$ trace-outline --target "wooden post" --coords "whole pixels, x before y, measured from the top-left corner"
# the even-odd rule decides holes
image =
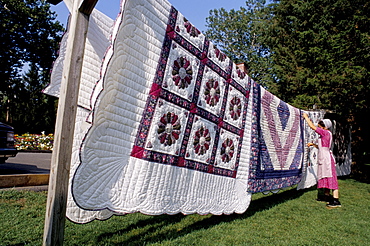
[[[49,246],[63,245],[66,211],[70,166],[72,151],[73,138],[76,114],[80,81],[85,44],[88,27],[89,17],[98,0],[74,0],[70,21],[66,52],[66,56],[64,61],[63,74],[61,85],[54,139],[54,146],[52,155],[49,185],[44,229],[43,246]],[[84,5],[83,11],[79,8]]]

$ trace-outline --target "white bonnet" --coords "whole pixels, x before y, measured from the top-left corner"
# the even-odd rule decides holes
[[[331,120],[327,119],[324,119],[322,120],[326,128],[328,128],[328,129],[332,127],[332,123]]]

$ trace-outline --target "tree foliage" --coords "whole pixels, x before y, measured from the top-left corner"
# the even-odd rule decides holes
[[[221,50],[236,63],[246,63],[248,66],[248,71],[250,76],[261,84],[267,87],[273,86],[272,82],[273,80],[271,69],[272,65],[269,51],[262,41],[261,30],[264,26],[264,21],[267,16],[265,10],[265,0],[250,0],[245,7],[240,7],[240,9],[227,11],[223,8],[210,11],[210,15],[207,19],[207,29],[206,34],[212,41]]]
[[[0,121],[9,123],[15,127],[17,132],[40,132],[42,131],[53,132],[55,117],[55,99],[42,94],[42,89],[49,83],[51,66],[56,57],[59,44],[63,30],[62,26],[59,22],[55,21],[55,13],[50,11],[50,5],[44,1],[40,0],[0,0],[0,35],[2,42],[0,49],[0,75],[1,79],[0,88]]]
[[[365,0],[288,0],[274,1],[268,5],[254,4],[259,1],[249,0],[245,3],[253,9],[242,8],[238,11],[215,10],[210,13],[208,34],[236,61],[244,60],[257,71],[251,70],[253,78],[283,100],[299,108],[306,109],[318,108],[330,110],[337,113],[353,127],[353,145],[354,157],[359,161],[364,152],[369,153],[370,132],[367,121],[369,113],[370,67],[369,59],[370,51],[370,36],[369,32],[370,20],[370,3]],[[258,76],[258,70],[266,71],[271,75],[266,77],[274,81],[267,83]],[[258,53],[254,47],[263,47],[263,53]]]
[[[264,36],[268,37],[265,44],[270,48],[279,90],[278,94],[286,101],[300,108],[311,108],[314,104],[320,108],[330,109],[345,115],[351,115],[369,106],[368,96],[369,88],[369,56],[370,52],[369,19],[369,2],[362,0],[316,0],[312,1],[290,0],[283,0],[274,5],[270,9],[273,18],[267,23]]]
[[[338,114],[352,126],[353,134],[353,149],[355,160],[359,162],[363,162],[362,158],[364,153],[369,153],[369,142],[370,132],[366,122],[369,114],[370,70],[369,58],[370,52],[370,35],[369,31],[370,21],[370,3],[365,0],[315,0],[311,1],[293,0],[281,0],[270,6],[269,10],[272,17],[266,24],[267,29],[264,29],[265,43],[270,49],[274,66],[273,70],[277,78],[276,82],[278,90],[277,95],[287,102],[300,108],[311,109],[315,104],[318,108],[332,110]]]

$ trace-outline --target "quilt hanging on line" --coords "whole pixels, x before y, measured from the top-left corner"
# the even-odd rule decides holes
[[[68,193],[66,216],[73,221],[79,223],[85,223],[95,219],[105,220],[114,214],[109,210],[91,211],[85,210],[77,206],[74,201],[71,192],[71,184],[73,175],[80,162],[79,158],[80,146],[85,135],[91,124],[92,123],[86,121],[92,109],[90,102],[91,95],[96,84],[100,78],[101,65],[107,50],[110,45],[110,38],[114,21],[99,11],[94,9],[90,17],[85,46],[84,56],[82,64],[80,87],[78,98],[78,105],[76,115],[70,171],[70,179]],[[66,48],[69,30],[67,29],[60,44],[59,55],[53,65],[51,76],[50,84],[45,88],[43,92],[49,95],[59,97],[63,70],[63,66],[66,53]]]
[[[248,191],[253,193],[266,191],[270,191],[287,187],[297,184],[300,180],[304,156],[303,129],[303,122],[300,110],[284,102],[256,83],[253,87],[253,106],[251,155],[248,185]]]
[[[102,90],[93,93],[94,106],[91,126],[83,142],[81,150],[81,162],[73,176],[72,185],[72,194],[77,205],[86,210],[99,210],[108,209],[116,213],[142,212],[147,214],[178,213],[220,214],[241,213],[247,209],[251,195],[247,191],[250,144],[250,121],[251,111],[250,94],[252,82],[248,76],[242,72],[185,18],[166,1],[125,1],[123,12],[112,47],[111,57],[106,57],[102,70],[104,75],[101,86]]]
[[[98,28],[91,24],[91,39],[87,45],[92,45],[92,52],[87,52],[84,58],[82,88],[79,97],[79,108],[76,122],[67,213],[68,218],[81,224],[95,219],[105,219],[114,214],[122,214],[140,211],[147,214],[176,213],[224,214],[244,212],[249,205],[251,193],[279,189],[299,183],[303,160],[302,135],[302,124],[299,110],[285,103],[255,83],[183,16],[166,1],[130,1],[122,1],[122,8],[113,28],[100,21],[99,13],[95,20]],[[104,59],[100,51],[105,49],[110,45]],[[101,80],[95,85],[98,77],[101,69]],[[108,35],[112,35],[112,45],[108,39]],[[89,120],[85,120],[90,112]]]
[[[351,128],[347,125],[339,121],[340,120],[331,119],[333,123],[333,126],[331,130],[333,134],[333,144],[332,149],[334,157],[335,156],[337,176],[342,176],[349,175],[351,172],[352,159],[351,144]]]
[[[307,146],[307,143],[312,143],[317,144],[318,142],[319,135],[309,127],[307,123],[304,120],[304,145],[305,151],[304,162],[304,166],[302,170],[302,176],[301,180],[298,184],[297,189],[302,189],[311,187],[317,184],[318,178],[317,180],[318,157],[318,149],[312,146],[310,147]],[[307,113],[312,122],[317,126],[318,122],[324,118],[325,111],[307,111]]]

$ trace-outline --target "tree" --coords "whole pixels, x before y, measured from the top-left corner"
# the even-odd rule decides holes
[[[0,35],[2,42],[0,49],[0,74],[1,78],[0,89],[0,108],[1,110],[0,121],[11,123],[19,133],[28,132],[32,132],[37,133],[42,131],[53,132],[56,112],[55,111],[55,99],[51,97],[43,95],[41,90],[49,83],[50,77],[50,70],[56,57],[59,44],[63,31],[63,26],[57,21],[55,21],[55,13],[50,11],[50,5],[44,1],[40,0],[0,0],[0,12],[2,17],[0,21]]]
[[[263,38],[260,34],[262,29],[264,28],[265,19],[267,16],[264,11],[265,9],[265,0],[250,0],[246,2],[246,7],[242,7],[238,10],[233,9],[228,12],[224,8],[212,10],[210,11],[210,15],[207,19],[207,29],[206,34],[219,49],[221,50],[236,63],[246,63],[248,67],[248,72],[251,77],[266,87],[273,87],[273,75],[271,70],[272,65],[269,51],[263,43],[261,39]]]
[[[246,60],[251,68],[250,75],[259,83],[265,86],[271,92],[286,102],[299,108],[306,109],[318,108],[330,110],[339,114],[340,118],[352,126],[354,160],[361,164],[364,152],[369,154],[370,129],[367,125],[369,112],[370,66],[369,60],[370,50],[370,36],[369,32],[370,20],[370,3],[365,0],[281,0],[265,5],[263,1],[247,0],[247,9],[242,8],[238,11],[213,10],[208,20],[209,24],[207,34],[220,46],[222,50],[236,61]],[[263,77],[259,76],[259,71],[270,74]]]
[[[353,152],[355,161],[362,164],[363,153],[369,153],[369,139],[370,133],[367,120],[369,114],[370,66],[369,62],[370,48],[369,19],[370,7],[369,1],[363,0],[315,0],[311,1],[295,0],[281,0],[269,6],[269,15],[273,17],[268,20],[263,36],[266,37],[265,44],[271,50],[271,58],[274,65],[273,72],[276,76],[277,95],[287,102],[297,107],[310,110],[314,105],[319,108],[332,110],[340,115],[342,119],[352,125],[353,133]]]
[[[265,43],[270,48],[274,65],[274,72],[278,79],[279,95],[288,102],[302,108],[311,107],[315,104],[320,108],[328,108],[349,115],[366,106],[366,93],[368,89],[369,63],[369,35],[368,28],[369,20],[366,12],[369,7],[366,1],[360,0],[356,1],[342,0],[316,0],[312,1],[290,0],[284,0],[272,6],[270,10],[273,17],[265,30],[264,36],[268,37]],[[355,103],[356,107],[350,107],[349,103]]]

